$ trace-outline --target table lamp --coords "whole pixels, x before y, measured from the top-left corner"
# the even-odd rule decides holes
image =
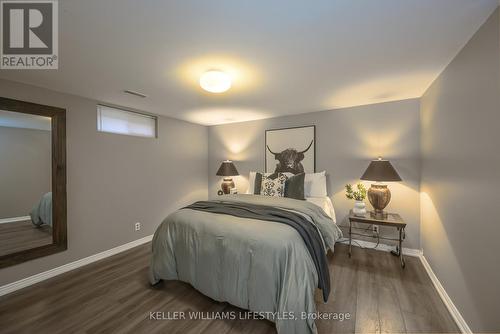
[[[234,182],[230,176],[236,176],[240,174],[238,172],[232,161],[228,160],[224,161],[223,161],[216,174],[218,176],[223,176],[224,178],[221,187],[223,194],[230,194],[230,189],[234,188],[235,186]]]
[[[387,185],[381,184],[379,182],[403,181],[390,162],[380,157],[376,160],[371,161],[365,172],[361,177],[361,180],[375,181],[376,183],[372,184],[368,191],[368,198],[374,209],[376,214],[384,214],[383,209],[389,204],[391,197],[391,193]]]

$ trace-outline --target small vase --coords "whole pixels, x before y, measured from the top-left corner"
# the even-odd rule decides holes
[[[366,203],[365,205],[364,201],[355,201],[354,207],[353,210],[354,215],[357,215],[362,216],[366,214],[367,213],[366,208]]]

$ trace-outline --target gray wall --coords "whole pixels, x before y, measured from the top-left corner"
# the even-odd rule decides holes
[[[51,191],[51,132],[42,130],[20,128],[4,127],[0,126],[0,219],[27,216],[32,208],[38,201],[44,193]]]
[[[59,107],[67,109],[67,170],[68,212],[68,251],[0,270],[0,285],[11,282],[111,248],[154,233],[155,229],[166,215],[185,204],[193,201],[207,198],[207,128],[202,126],[164,117],[159,117],[159,139],[153,139],[96,132],[96,101],[59,93],[31,86],[0,80],[0,96]],[[139,220],[143,225],[141,231],[135,233],[133,224]]]
[[[422,243],[425,256],[448,293],[469,325],[475,332],[498,331],[500,327],[500,284],[500,268],[499,264],[500,244],[500,222],[498,214],[500,203],[498,192],[500,185],[500,157],[499,153],[500,133],[500,32],[499,13],[498,8],[427,91],[421,100],[422,138]]]
[[[380,155],[391,160],[404,181],[389,185],[394,197],[387,209],[401,213],[408,223],[406,247],[420,249],[420,219],[419,196],[420,172],[420,131],[419,100],[409,100],[297,115],[256,121],[215,126],[209,127],[209,197],[215,197],[220,186],[221,178],[215,175],[220,163],[225,159],[232,159],[241,175],[234,178],[239,192],[245,192],[247,188],[248,171],[264,171],[264,133],[266,129],[308,125],[316,125],[316,171],[327,170],[328,193],[332,199],[336,210],[338,223],[342,223],[353,203],[344,197],[344,184],[357,182],[368,165],[370,160]]]

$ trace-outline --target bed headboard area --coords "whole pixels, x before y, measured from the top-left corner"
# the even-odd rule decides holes
[[[379,156],[389,159],[404,181],[391,185],[392,199],[386,210],[396,211],[406,218],[408,223],[406,245],[411,248],[419,248],[419,237],[420,211],[417,204],[420,200],[420,172],[418,167],[420,163],[420,111],[418,99],[407,100],[302,114],[245,122],[212,126],[208,128],[209,148],[209,198],[216,198],[222,179],[215,175],[222,161],[229,159],[233,161],[239,173],[233,180],[239,193],[246,193],[250,186],[252,176],[251,172],[274,173],[278,164],[283,163],[273,154],[282,152],[289,148],[294,149],[306,174],[325,171],[326,193],[333,203],[339,225],[345,218],[354,204],[345,197],[345,185],[358,183],[369,162]],[[300,169],[291,162],[286,168]],[[367,200],[367,209],[372,208]],[[304,159],[299,155],[303,150]],[[369,188],[370,182],[364,183]]]

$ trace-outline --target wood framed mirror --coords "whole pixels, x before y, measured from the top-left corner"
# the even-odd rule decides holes
[[[67,207],[66,184],[66,113],[65,109],[0,97],[0,249],[0,268],[2,268],[63,251],[67,249]]]

